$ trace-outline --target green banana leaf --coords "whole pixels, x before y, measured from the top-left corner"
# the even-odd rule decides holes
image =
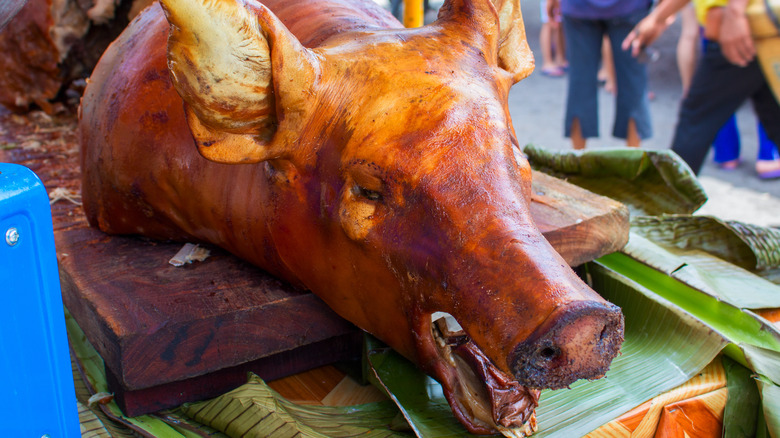
[[[736,307],[748,309],[780,308],[780,286],[709,253],[695,249],[680,248],[669,244],[659,244],[631,231],[629,241],[622,252],[662,273],[712,297],[726,302]]]
[[[685,382],[702,369],[719,353],[726,343],[724,338],[687,313],[627,278],[598,265],[588,265],[587,277],[591,279],[594,289],[623,309],[626,323],[625,338],[621,354],[614,360],[605,378],[593,381],[578,381],[568,389],[542,392],[537,414],[539,429],[534,437],[564,437],[581,436],[606,423],[651,398]],[[368,361],[377,385],[387,391],[399,407],[417,435],[432,438],[470,436],[455,420],[437,382],[422,373],[408,361],[393,351],[373,341],[368,351]]]
[[[758,415],[759,418],[755,438],[771,438],[763,411],[763,408],[759,410]]]
[[[763,408],[762,413],[765,419],[769,435],[774,438],[780,437],[780,387],[777,383],[780,379],[780,353],[773,351],[747,345],[743,347],[748,362],[756,372],[756,380],[761,393]]]
[[[748,363],[753,371],[757,374],[756,379],[761,395],[763,407],[763,413],[770,436],[774,438],[780,438],[780,352],[749,345],[739,345],[744,352]]]
[[[689,313],[725,338],[729,343],[723,351],[730,357],[747,366],[744,355],[737,344],[747,344],[780,351],[780,332],[771,324],[754,314],[696,290],[674,278],[643,263],[625,254],[613,253],[598,259],[598,263],[614,271],[630,274],[631,279]]]
[[[370,335],[366,335],[367,379],[378,388],[385,392],[397,406],[417,437],[433,438],[456,437],[476,437],[476,435],[469,434],[455,418],[445,398],[440,384],[422,372],[411,362]]]
[[[725,354],[747,367],[760,376],[757,382],[762,398],[761,418],[757,425],[756,435],[761,435],[766,428],[772,438],[780,438],[780,388],[775,382],[780,381],[780,333],[775,326],[751,312],[725,302],[696,290],[661,271],[657,270],[622,253],[614,253],[601,258],[595,263],[617,272],[629,273],[631,278],[644,286],[658,296],[667,300],[687,312],[719,334],[729,343],[723,350]],[[728,425],[725,431],[738,435],[737,425],[732,428]]]
[[[705,251],[752,272],[780,267],[780,230],[753,225],[735,221],[724,221],[711,216],[666,215],[655,217],[636,217],[632,219],[631,231],[641,235],[657,243],[684,249],[697,249]]]
[[[625,341],[620,355],[614,360],[606,378],[589,382],[581,381],[572,385],[570,390],[544,391],[538,411],[540,430],[550,431],[539,436],[580,436],[611,420],[651,398],[685,382],[711,362],[726,344],[725,338],[711,330],[691,315],[629,278],[597,263],[588,263],[585,277],[594,289],[606,299],[621,307],[625,318]],[[570,416],[573,410],[579,410],[576,416]],[[570,415],[567,419],[560,417]]]
[[[760,396],[751,371],[728,357],[722,355],[722,361],[727,380],[728,396],[723,415],[723,438],[750,438],[756,436],[757,425],[759,420]]]
[[[625,204],[631,212],[631,216],[669,214],[677,213],[688,214],[695,212],[708,198],[695,176],[685,162],[672,152],[667,150],[659,151],[625,148],[605,149],[581,151],[553,151],[532,145],[528,145],[523,149],[532,166],[536,169],[560,178],[598,194],[612,198]]]
[[[772,438],[776,438],[780,437],[780,387],[770,382],[763,378],[759,378],[758,381],[759,390],[761,391],[763,406],[763,411],[767,429],[769,434]]]
[[[344,407],[298,405],[287,400],[267,386],[263,380],[255,375],[250,375],[249,382],[223,395],[208,401],[184,404],[182,408],[183,413],[201,423],[206,424],[232,437],[272,437],[277,438],[290,437],[335,438],[358,437],[377,438],[404,437],[409,436],[390,430],[398,411],[394,404],[389,401]]]

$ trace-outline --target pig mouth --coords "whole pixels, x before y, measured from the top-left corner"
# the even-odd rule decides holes
[[[514,379],[495,367],[492,363],[470,338],[451,315],[441,312],[437,312],[431,315],[432,323],[431,329],[439,354],[449,366],[441,381],[444,393],[454,414],[471,433],[482,434],[495,434],[497,430],[504,436],[517,438],[531,436],[537,429],[535,410],[538,405],[540,391],[522,386]]]

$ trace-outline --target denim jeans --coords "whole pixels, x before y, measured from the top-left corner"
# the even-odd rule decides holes
[[[639,21],[647,15],[648,10],[640,10],[629,15],[608,19],[597,20],[576,18],[564,15],[563,20],[567,54],[569,65],[569,80],[564,130],[566,136],[570,138],[572,119],[578,118],[584,138],[599,137],[598,108],[598,85],[597,74],[601,61],[603,35],[607,35],[611,44],[615,68],[617,89],[615,118],[612,133],[614,137],[626,139],[628,120],[634,119],[640,138],[644,139],[652,136],[652,131],[647,92],[647,72],[646,65],[636,60],[629,51],[623,51],[620,44]]]

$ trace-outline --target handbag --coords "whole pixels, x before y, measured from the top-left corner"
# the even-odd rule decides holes
[[[780,20],[780,0],[750,0],[746,11],[754,41],[758,60],[767,81],[777,101],[780,102]]]

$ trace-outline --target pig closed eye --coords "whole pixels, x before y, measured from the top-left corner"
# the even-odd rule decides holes
[[[383,199],[383,195],[378,191],[368,189],[361,186],[357,184],[352,186],[352,191],[355,196],[363,198],[369,201],[377,202],[381,202]]]

